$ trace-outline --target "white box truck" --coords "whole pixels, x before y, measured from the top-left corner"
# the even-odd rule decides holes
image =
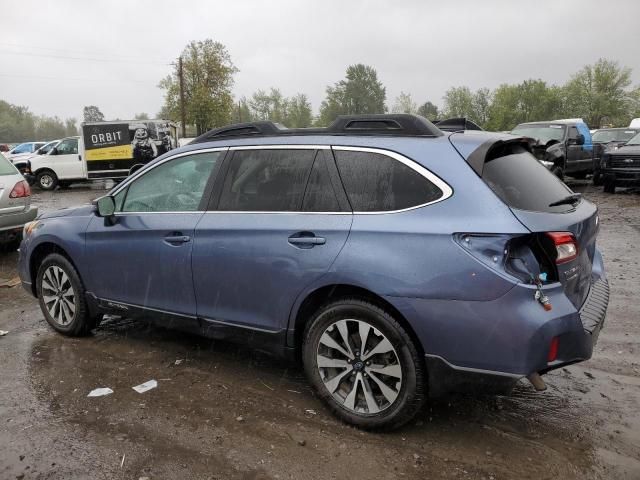
[[[166,120],[133,120],[129,121],[89,122],[81,124],[81,136],[64,138],[44,155],[35,155],[15,165],[32,182],[45,190],[53,190],[58,186],[65,187],[73,183],[99,179],[123,179],[152,160],[177,146],[177,129],[175,124]]]

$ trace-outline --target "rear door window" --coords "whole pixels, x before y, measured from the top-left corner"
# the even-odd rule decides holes
[[[334,152],[338,169],[350,202],[354,212],[384,212],[401,210],[427,204],[438,200],[443,194],[442,190],[421,174],[403,163],[384,154],[362,151],[336,150]]]
[[[535,157],[522,147],[514,146],[503,154],[485,162],[482,173],[482,179],[502,201],[510,207],[523,210],[542,212],[565,212],[573,209],[572,205],[561,205],[549,208],[549,204],[564,198],[573,193],[566,185],[539,163]]]
[[[338,193],[332,183],[329,168],[329,161],[333,162],[333,159],[325,156],[325,152],[319,151],[317,155],[308,181],[303,204],[302,211],[307,212],[337,212],[342,211],[338,199]]]
[[[234,151],[222,189],[218,210],[225,211],[286,212],[291,211],[300,211],[305,191],[316,153],[314,149],[262,149]]]

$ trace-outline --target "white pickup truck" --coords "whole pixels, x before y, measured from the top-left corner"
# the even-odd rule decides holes
[[[66,187],[72,183],[83,182],[96,179],[123,179],[150,161],[177,146],[175,124],[165,120],[134,120],[130,121],[97,122],[82,123],[80,136],[62,138],[57,145],[41,155],[34,155],[15,165],[29,181],[44,190],[54,190],[57,186]]]

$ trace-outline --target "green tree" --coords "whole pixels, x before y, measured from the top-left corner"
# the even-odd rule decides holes
[[[65,124],[57,117],[53,117],[41,116],[36,118],[35,127],[35,137],[37,140],[48,141],[64,137],[66,133]]]
[[[465,86],[460,87],[453,87],[446,91],[444,97],[444,112],[443,116],[448,118],[461,117],[466,117],[475,120],[474,115],[474,98],[473,94],[469,88]]]
[[[78,135],[77,120],[76,118],[67,118],[65,121],[65,136],[74,136]]]
[[[599,59],[595,64],[586,66],[573,76],[569,82],[564,86],[565,105],[568,116],[582,117],[592,128],[597,128],[606,122],[619,125],[628,123],[634,109],[634,93],[629,88],[631,84],[631,69],[627,67],[621,67],[617,62],[604,59]]]
[[[243,123],[255,121],[254,120],[247,98],[243,96],[234,106],[232,121],[235,123]]]
[[[141,112],[142,113],[137,113],[134,115],[134,119],[137,120],[149,120],[149,116],[147,113]]]
[[[234,81],[233,76],[237,71],[226,48],[222,43],[208,39],[200,42],[192,41],[186,46],[182,53],[186,122],[196,125],[197,136],[212,128],[221,126],[229,123],[232,117],[234,104],[231,90]],[[180,103],[179,70],[177,64],[172,74],[161,80],[159,87],[165,91],[165,107],[162,112],[170,119],[176,121],[180,121]]]
[[[438,119],[439,115],[439,111],[437,106],[431,102],[429,100],[423,104],[417,109],[417,114],[422,116],[432,121]]]
[[[414,102],[410,93],[401,92],[395,100],[395,102],[392,108],[392,113],[400,113],[413,114],[417,113],[418,108],[415,102]]]
[[[313,122],[313,117],[311,105],[306,94],[300,93],[293,97],[289,98],[286,105],[286,113],[284,123],[288,128],[305,128],[311,126]]]
[[[88,106],[84,106],[83,113],[84,122],[101,122],[105,120],[104,114],[100,110],[97,106],[92,105]]]
[[[378,79],[376,70],[372,67],[361,64],[348,66],[346,73],[346,78],[338,82],[332,87],[327,87],[325,100],[321,103],[318,125],[329,125],[338,115],[351,114],[377,114],[386,112],[386,89]]]

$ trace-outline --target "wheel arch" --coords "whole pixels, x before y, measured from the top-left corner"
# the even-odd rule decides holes
[[[29,259],[29,274],[31,282],[31,289],[33,294],[37,299],[37,294],[36,279],[40,265],[49,254],[56,253],[61,255],[68,260],[80,275],[77,267],[71,257],[65,249],[58,244],[50,241],[44,241],[36,246],[31,253]]]
[[[299,358],[305,327],[313,314],[325,304],[343,298],[356,297],[369,302],[383,309],[393,316],[403,327],[411,338],[417,350],[423,355],[424,349],[414,329],[406,318],[397,307],[381,296],[366,288],[346,283],[336,283],[323,286],[308,292],[298,304],[298,308],[293,311],[290,320],[287,341],[288,346],[295,348],[297,358]]]

